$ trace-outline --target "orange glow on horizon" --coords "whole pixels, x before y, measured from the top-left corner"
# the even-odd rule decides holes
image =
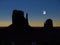
[[[42,22],[29,22],[29,25],[33,27],[43,27],[44,25],[44,23]],[[11,25],[9,24],[13,24],[10,22],[0,22],[0,27],[5,27]],[[56,22],[54,22],[53,25],[55,27],[60,27],[60,23]]]
[[[28,24],[34,27],[43,27],[44,25],[44,23],[42,22],[38,23],[34,22],[31,22]],[[60,27],[60,22],[54,22],[53,25],[53,27]]]
[[[6,27],[10,25],[12,23],[9,21],[7,22],[0,22],[0,27]]]

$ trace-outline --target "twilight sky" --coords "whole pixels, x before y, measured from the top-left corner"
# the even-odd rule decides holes
[[[29,15],[28,14],[29,18],[28,16],[29,20],[29,24],[32,26],[44,26],[44,22],[49,18],[51,18],[53,21],[54,26],[60,26],[60,0],[0,0],[0,26],[7,26],[11,24],[12,22],[12,12],[14,9],[21,10],[22,10],[26,13],[24,14],[28,13]],[[47,14],[45,15],[42,14],[43,11],[46,11]]]

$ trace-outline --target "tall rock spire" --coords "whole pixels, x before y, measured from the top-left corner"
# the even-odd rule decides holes
[[[26,13],[26,23],[28,26],[28,13]]]
[[[28,21],[28,13],[26,13],[26,18]]]

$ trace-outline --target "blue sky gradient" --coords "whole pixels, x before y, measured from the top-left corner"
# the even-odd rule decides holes
[[[51,18],[53,20],[54,24],[54,26],[60,26],[60,0],[0,0],[0,26],[7,26],[11,24],[12,22],[12,12],[14,9],[21,10],[22,10],[26,13],[24,14],[28,13],[29,15],[28,14],[29,18],[29,24],[32,26],[43,26],[45,21],[49,18]],[[42,12],[45,11],[48,13],[45,15],[43,15]]]

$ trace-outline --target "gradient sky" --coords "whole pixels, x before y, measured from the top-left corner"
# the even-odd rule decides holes
[[[45,21],[49,18],[51,18],[53,20],[54,26],[60,26],[60,0],[0,0],[0,26],[7,26],[11,24],[12,22],[12,12],[14,9],[21,10],[22,10],[26,13],[24,14],[28,13],[29,15],[28,14],[29,18],[29,24],[32,26],[43,26]],[[45,11],[48,13],[45,15],[43,15],[42,12]]]

